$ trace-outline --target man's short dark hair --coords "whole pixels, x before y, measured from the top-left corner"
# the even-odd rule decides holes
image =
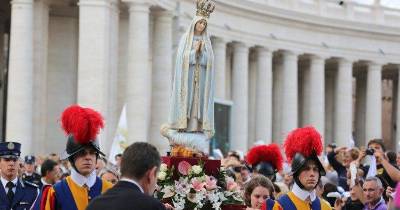
[[[376,144],[380,145],[383,151],[386,151],[384,144],[384,141],[381,139],[373,139],[369,141],[367,146],[369,147],[371,144]]]
[[[48,172],[52,171],[57,164],[55,161],[48,159],[44,161],[41,166],[41,176],[44,177],[46,176]]]
[[[144,142],[137,142],[127,147],[122,156],[121,165],[121,176],[129,178],[141,179],[145,174],[149,170],[156,166],[158,169],[161,163],[160,155],[156,148],[152,145]]]

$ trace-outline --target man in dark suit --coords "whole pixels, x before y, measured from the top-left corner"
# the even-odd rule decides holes
[[[34,205],[38,195],[39,191],[36,185],[32,183],[18,179],[19,160],[21,144],[16,142],[2,142],[0,145],[0,210],[8,210],[12,209],[15,210],[30,209]]]
[[[97,197],[90,203],[86,210],[101,210],[105,209],[110,210],[166,210],[163,204],[152,196],[155,190],[155,186],[157,181],[157,176],[161,161],[159,153],[155,147],[147,143],[138,142],[127,147],[123,154],[121,164],[121,180],[113,187],[105,193]]]
[[[27,155],[29,156],[25,156],[24,167],[25,167],[25,171],[22,175],[22,180],[25,181],[36,184],[37,185],[40,187],[41,187],[41,176],[35,172],[35,157],[31,155]]]

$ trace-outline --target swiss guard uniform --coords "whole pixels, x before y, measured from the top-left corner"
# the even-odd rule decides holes
[[[100,129],[104,127],[104,121],[101,115],[93,109],[81,107],[77,105],[73,105],[64,110],[61,117],[62,127],[68,136],[65,154],[65,159],[68,159],[73,167],[71,175],[66,178],[47,190],[43,192],[43,196],[42,200],[41,209],[50,210],[84,210],[87,206],[90,200],[93,199],[112,187],[112,184],[97,177],[95,169],[87,176],[81,175],[75,165],[75,155],[87,148],[94,148],[98,155],[106,156],[100,150],[96,137]]]
[[[42,185],[41,180],[41,176],[35,172],[34,172],[31,174],[29,174],[25,172],[25,173],[22,174],[21,178],[25,181],[36,184],[40,189]],[[25,164],[35,164],[35,157],[31,155],[27,155],[29,156],[25,156]]]
[[[18,165],[15,172],[15,177],[11,180],[6,180],[5,176],[0,172],[1,177],[0,194],[0,210],[21,210],[30,209],[35,203],[39,193],[38,187],[35,184],[18,179],[17,174]],[[18,160],[20,153],[21,144],[16,142],[2,142],[0,145],[0,158],[5,159],[11,159],[11,161],[15,160],[18,164]]]
[[[291,164],[293,177],[295,182],[291,191],[279,198],[274,206],[274,209],[293,210],[328,210],[332,209],[329,204],[316,195],[315,186],[312,191],[307,191],[301,183],[299,179],[299,176],[302,171],[306,169],[308,161],[312,160],[317,166],[319,170],[319,176],[318,181],[320,181],[321,176],[325,175],[326,173],[318,157],[322,152],[323,148],[322,144],[321,135],[312,127],[306,127],[304,128],[299,128],[292,131],[287,137],[284,143],[284,147],[287,158]],[[267,210],[271,208],[263,208]],[[266,206],[268,207],[268,202]]]

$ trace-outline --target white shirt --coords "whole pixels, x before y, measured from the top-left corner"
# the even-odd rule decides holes
[[[304,201],[306,201],[307,197],[310,197],[311,201],[312,202],[317,198],[315,189],[311,191],[307,191],[302,189],[298,186],[296,182],[295,182],[293,186],[292,191],[298,198]]]
[[[44,178],[41,178],[41,182],[43,185],[44,186],[49,185],[53,185],[48,183],[47,183]]]
[[[121,178],[120,181],[124,181],[129,182],[134,184],[139,188],[142,193],[144,193],[144,191],[142,187],[135,181],[131,179],[125,178]]]
[[[5,190],[6,194],[7,194],[9,189],[8,188],[7,186],[6,188],[6,184],[10,181],[8,181],[1,176],[1,180],[3,187]],[[14,188],[13,186],[12,190],[14,193],[15,195],[17,183],[18,181],[18,177],[16,177],[13,181],[12,179],[12,183],[14,184]]]
[[[81,187],[86,184],[89,188],[89,189],[95,184],[96,180],[96,172],[97,171],[93,170],[90,175],[86,177],[80,174],[74,169],[72,169],[71,172],[71,177],[73,181]]]

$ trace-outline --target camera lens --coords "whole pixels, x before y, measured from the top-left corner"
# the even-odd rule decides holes
[[[369,155],[373,155],[375,151],[373,150],[375,149],[370,148],[366,150],[366,154]]]

